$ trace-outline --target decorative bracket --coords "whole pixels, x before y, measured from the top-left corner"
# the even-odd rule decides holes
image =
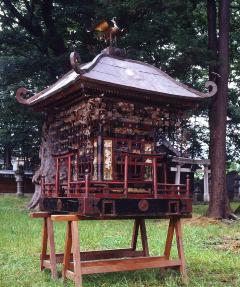
[[[204,94],[206,97],[210,97],[216,94],[218,89],[216,83],[212,81],[208,81],[205,83],[205,87],[209,89],[210,87],[211,89],[208,93]]]
[[[31,91],[26,89],[27,88],[22,87],[20,88],[16,91],[16,98],[18,102],[25,105],[29,105],[29,103],[28,99],[24,99],[26,98],[22,97],[29,93],[33,93]]]
[[[71,51],[70,58],[70,62],[73,69],[77,74],[81,74],[84,73],[84,70],[81,70],[81,59],[79,54],[75,51],[73,51],[72,53]]]

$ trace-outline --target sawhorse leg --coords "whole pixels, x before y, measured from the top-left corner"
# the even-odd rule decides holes
[[[183,238],[182,233],[181,222],[180,218],[170,218],[170,219],[167,236],[165,247],[164,255],[167,260],[168,258],[169,260],[171,251],[174,232],[175,230],[177,246],[179,261],[180,259],[180,265],[179,267],[182,279],[183,284],[188,284],[188,278],[186,270],[186,264],[183,246]]]
[[[57,270],[56,263],[57,263],[55,250],[54,233],[53,227],[53,223],[51,219],[51,215],[47,212],[35,212],[30,214],[31,219],[32,218],[41,218],[43,219],[42,230],[42,243],[41,247],[40,264],[41,271],[46,268],[50,269],[51,271],[52,278],[56,279],[57,277]],[[49,254],[48,256],[47,252],[48,242],[49,244]]]
[[[55,251],[54,232],[53,227],[53,223],[51,220],[50,216],[43,218],[42,237],[42,246],[40,259],[41,263],[40,267],[42,271],[44,268],[49,268],[51,271],[52,278],[56,279],[57,277],[56,257]],[[49,257],[47,254],[47,247],[49,241]]]
[[[67,275],[73,279],[75,283],[75,286],[80,287],[82,287],[82,281],[81,262],[80,247],[79,243],[78,226],[78,222],[76,221],[68,221],[67,224],[66,241],[65,245],[65,249],[63,263],[63,268],[62,272],[63,280],[67,279]],[[70,266],[71,256],[71,252],[72,250],[73,258],[73,264],[74,272],[72,272],[68,270]]]
[[[136,220],[135,218],[133,230],[132,241],[131,246],[132,250],[136,251],[138,235],[139,233],[139,228],[140,230],[141,238],[143,250],[143,255],[145,256],[149,256],[149,251],[147,238],[146,229],[145,220],[141,218],[137,218]]]

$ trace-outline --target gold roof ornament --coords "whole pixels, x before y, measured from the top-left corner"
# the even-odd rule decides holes
[[[95,26],[95,31],[104,32],[108,30],[110,28],[108,22],[105,20],[104,20],[100,22]]]
[[[112,20],[111,18],[111,23],[114,25],[110,25],[106,20],[103,20],[96,25],[94,29],[98,34],[99,39],[102,40],[108,41],[110,42],[110,46],[116,46],[117,38],[122,36],[126,33],[126,29],[120,29],[117,24],[116,22],[116,18],[115,16]]]

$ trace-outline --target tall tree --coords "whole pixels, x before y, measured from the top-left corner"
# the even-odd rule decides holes
[[[209,43],[209,48],[212,52],[212,54],[218,61],[218,65],[212,64],[210,66],[210,78],[211,80],[215,78],[218,86],[218,92],[214,97],[210,109],[210,148],[211,170],[211,192],[209,208],[207,213],[209,217],[220,218],[228,218],[231,214],[231,210],[228,197],[226,185],[226,124],[227,118],[228,96],[229,61],[229,37],[230,15],[230,0],[223,0],[219,1],[218,17],[219,19],[219,36],[217,39],[217,9],[215,0],[208,0],[208,21]]]

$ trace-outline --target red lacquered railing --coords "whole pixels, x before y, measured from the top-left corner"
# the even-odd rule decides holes
[[[46,183],[44,177],[42,180],[42,191],[45,196],[54,197],[58,196],[71,197],[99,197],[122,198],[148,198],[189,197],[190,193],[190,180],[188,175],[186,179],[186,184],[171,184],[167,182],[166,163],[158,162],[158,160],[162,159],[164,155],[152,154],[137,154],[125,152],[121,152],[122,161],[124,164],[123,180],[102,180],[102,181],[91,179],[90,174],[86,174],[84,180],[73,180],[71,177],[71,162],[70,155],[67,155],[67,167],[68,165],[67,179],[65,183],[60,183],[59,176],[59,159],[57,159],[57,163],[55,183]],[[144,174],[142,178],[132,179],[129,173],[130,166],[151,167],[151,179],[144,179]],[[164,166],[163,171],[163,182],[158,182],[158,168],[163,165]],[[139,188],[139,185],[144,187]]]

